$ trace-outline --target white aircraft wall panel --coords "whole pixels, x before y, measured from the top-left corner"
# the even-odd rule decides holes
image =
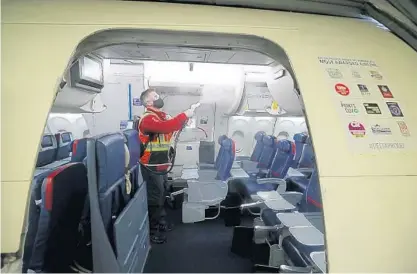
[[[274,132],[274,136],[278,136],[281,132],[286,132],[288,135],[289,140],[293,140],[293,136],[298,133],[305,132],[307,132],[307,128],[304,117],[279,117],[276,122]]]
[[[250,156],[252,152],[253,148],[255,144],[254,138],[255,134],[259,131],[264,131],[269,135],[273,133],[273,129],[275,121],[275,118],[269,117],[255,117],[235,116],[229,118],[229,127],[227,136],[231,138],[235,141],[236,149],[236,156]]]

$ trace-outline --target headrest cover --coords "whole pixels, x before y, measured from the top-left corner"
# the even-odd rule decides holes
[[[307,139],[307,136],[305,134],[301,133],[296,133],[298,134],[295,134],[293,138],[295,142],[301,143],[305,143]]]
[[[226,135],[221,135],[220,137],[219,135],[218,141],[219,145],[222,145],[222,141],[228,138],[227,137]]]
[[[264,131],[260,131],[256,133],[255,136],[255,140],[257,141],[261,141],[266,134]]]
[[[278,148],[280,152],[288,153],[292,151],[292,145],[290,141],[286,140],[280,140],[278,144]]]
[[[130,154],[127,144],[126,146],[126,142],[124,145],[125,153],[125,168],[128,168],[130,163]]]
[[[263,142],[264,146],[266,146],[273,147],[275,139],[273,136],[264,136],[263,138]]]
[[[231,139],[227,138],[223,140],[221,144],[224,148],[228,150],[232,148],[233,143]]]

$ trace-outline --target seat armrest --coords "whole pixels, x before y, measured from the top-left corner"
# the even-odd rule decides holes
[[[257,179],[257,183],[260,184],[266,184],[268,183],[280,185],[280,184],[284,184],[287,182],[283,179],[277,178],[260,178],[262,179]]]
[[[297,171],[303,174],[308,177],[313,173],[314,169],[312,168],[298,168]]]
[[[311,273],[313,272],[311,267],[299,267],[284,265],[282,265],[279,267],[280,273]]]
[[[253,273],[259,272],[272,273],[280,273],[280,268],[278,267],[269,266],[267,265],[255,264],[253,267]]]

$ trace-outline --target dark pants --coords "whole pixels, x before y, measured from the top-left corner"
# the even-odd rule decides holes
[[[162,221],[166,214],[164,207],[165,199],[165,175],[157,175],[152,173],[144,167],[141,167],[142,176],[146,184],[147,188],[148,210],[150,223],[151,227],[158,225]]]

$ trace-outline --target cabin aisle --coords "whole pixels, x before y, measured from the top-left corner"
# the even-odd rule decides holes
[[[241,258],[234,254],[230,251],[233,232],[233,227],[225,227],[222,219],[210,220],[204,222],[192,224],[183,224],[181,221],[181,209],[176,210],[169,210],[168,215],[175,225],[175,229],[167,234],[168,239],[167,243],[160,245],[153,245],[144,270],[145,273],[176,273],[180,272],[185,273],[250,273],[252,264],[249,260]]]

